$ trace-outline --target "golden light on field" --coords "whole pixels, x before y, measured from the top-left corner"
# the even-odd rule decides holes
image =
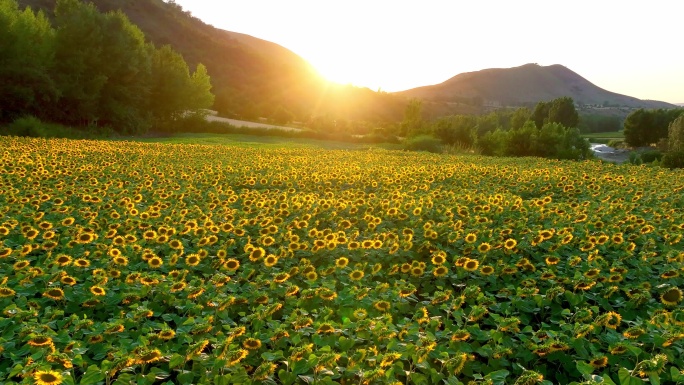
[[[661,0],[648,5],[610,1],[597,2],[581,1],[563,5],[539,1],[429,1],[425,2],[393,1],[253,1],[218,5],[210,0],[180,0],[176,2],[206,22],[220,28],[247,34],[280,44],[308,60],[326,77],[337,82],[390,91],[397,91],[442,82],[459,73],[489,68],[515,67],[529,62],[543,65],[562,64],[605,89],[644,99],[684,102],[684,78],[680,75],[684,64],[684,55],[672,55],[673,39],[680,34],[678,17],[684,12],[684,3]]]

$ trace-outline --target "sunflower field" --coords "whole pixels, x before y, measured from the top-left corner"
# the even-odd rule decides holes
[[[656,168],[521,158],[466,157],[381,150],[325,150],[312,148],[185,145],[0,137],[0,384],[72,384],[614,384],[623,385],[684,383],[684,280],[684,173]]]

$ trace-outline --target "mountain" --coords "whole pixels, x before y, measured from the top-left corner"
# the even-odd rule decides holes
[[[537,64],[526,64],[518,67],[508,68],[496,68],[459,74],[440,84],[421,87],[399,92],[400,95],[412,98],[420,98],[435,102],[459,102],[471,100],[479,100],[488,105],[514,106],[533,105],[540,101],[546,101],[565,96],[571,96],[577,104],[617,107],[642,108],[673,108],[674,105],[660,101],[642,100],[602,89],[571,70],[561,65],[541,66]]]
[[[682,107],[684,107],[684,103],[675,103],[675,105]]]
[[[405,102],[403,98],[387,94],[377,93],[367,89],[332,84],[322,78],[308,62],[291,51],[279,45],[244,34],[222,30],[205,23],[172,1],[154,0],[90,0],[101,12],[120,10],[145,33],[147,40],[158,47],[168,44],[181,54],[192,69],[199,63],[206,65],[213,87],[212,91],[216,96],[214,108],[226,116],[247,118],[268,117],[284,109],[296,120],[305,120],[315,116],[325,116],[332,121],[343,119],[351,120],[388,121],[401,119]],[[56,0],[17,0],[20,5],[44,10],[48,16],[52,14]]]

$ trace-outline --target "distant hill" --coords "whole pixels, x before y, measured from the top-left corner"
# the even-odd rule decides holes
[[[602,89],[571,70],[561,65],[541,66],[537,64],[527,64],[518,67],[508,68],[496,68],[459,74],[440,84],[416,88],[396,93],[403,96],[437,102],[461,102],[465,100],[479,100],[486,104],[506,106],[516,106],[533,105],[540,101],[546,101],[565,96],[571,96],[577,104],[635,108],[673,108],[674,105],[660,101],[642,100]]]
[[[675,105],[682,107],[684,107],[684,103],[676,103]]]
[[[267,117],[284,108],[298,120],[306,120],[313,116],[326,116],[333,121],[341,119],[377,121],[401,120],[405,101],[401,98],[393,95],[377,93],[367,89],[330,84],[304,59],[282,46],[244,34],[218,29],[193,16],[176,3],[159,0],[90,0],[101,11],[122,10],[145,34],[148,40],[158,46],[168,44],[181,54],[193,69],[200,62],[207,67],[216,97],[214,108],[224,115],[245,118]],[[20,5],[45,10],[48,15],[52,13],[56,0],[17,0]]]

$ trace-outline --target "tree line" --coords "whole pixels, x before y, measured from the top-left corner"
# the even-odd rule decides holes
[[[507,156],[536,156],[563,159],[588,159],[591,155],[589,143],[583,139],[577,126],[580,120],[572,98],[565,97],[546,102],[541,102],[532,110],[526,107],[507,111],[496,111],[483,116],[459,115],[444,117],[431,122],[423,121],[421,115],[422,102],[414,100],[409,103],[401,129],[402,134],[412,137],[430,135],[445,144],[465,148],[478,148],[484,155]]]
[[[146,42],[143,32],[120,11],[102,13],[92,4],[74,0],[57,0],[52,21],[41,11],[35,12],[30,8],[21,9],[15,0],[0,0],[0,118],[0,122],[5,123],[27,116],[34,116],[42,120],[97,130],[111,129],[122,134],[138,134],[150,129],[169,130],[179,118],[211,106],[214,100],[210,79],[204,66],[199,63],[192,73],[182,56],[167,45],[158,48]]]

